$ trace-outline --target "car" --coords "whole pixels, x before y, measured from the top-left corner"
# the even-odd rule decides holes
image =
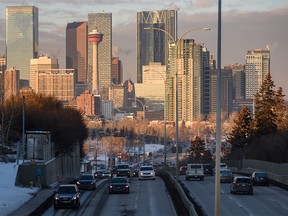
[[[102,172],[102,177],[108,179],[109,179],[113,176],[112,175],[110,170],[106,170]]]
[[[132,176],[134,177],[138,177],[139,171],[139,169],[134,169],[132,172]]]
[[[80,206],[80,192],[76,184],[60,184],[55,192],[54,199],[54,209],[57,209],[62,207],[79,208]]]
[[[185,175],[187,168],[187,166],[181,166],[179,172],[180,175]]]
[[[77,185],[80,190],[84,189],[88,189],[95,190],[96,188],[96,181],[93,175],[94,174],[84,174],[80,175],[77,181]]]
[[[229,169],[220,169],[220,182],[222,183],[226,182],[230,183],[232,182],[234,177],[233,172]]]
[[[155,171],[153,167],[154,166],[148,165],[142,165],[139,170],[138,177],[139,180],[150,179],[156,180],[155,179]]]
[[[204,172],[204,174],[210,174],[212,177],[213,173],[213,169],[212,164],[203,164]]]
[[[191,179],[191,178],[200,179],[202,181],[204,181],[204,171],[203,164],[188,164],[187,166],[186,175],[185,173],[185,178],[187,181]]]
[[[114,177],[110,180],[109,187],[109,193],[129,193],[130,189],[129,181],[127,177]]]
[[[252,181],[250,177],[242,176],[236,176],[235,178],[234,176],[232,183],[230,185],[230,192],[233,194],[242,193],[244,193],[248,194],[253,195],[253,185]]]
[[[225,164],[227,163],[220,163],[220,169],[227,169],[229,167]]]
[[[117,168],[116,175],[118,177],[126,177],[130,178],[131,176],[131,170],[129,165],[127,164],[120,164],[115,167]]]
[[[267,173],[262,171],[256,171],[252,173],[251,178],[253,185],[256,185],[254,186],[258,185],[269,186],[269,181]]]
[[[103,178],[103,170],[98,170],[100,171],[95,171],[94,176],[95,179],[98,179]]]

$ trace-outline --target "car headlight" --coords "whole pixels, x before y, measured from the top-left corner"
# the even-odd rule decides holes
[[[129,185],[124,186],[127,188],[129,188]]]
[[[76,200],[77,199],[77,195],[73,195],[72,200]]]
[[[79,180],[78,182],[77,180],[77,184],[80,184]]]
[[[111,186],[110,184],[110,188],[113,188],[112,184]]]
[[[55,200],[59,200],[59,196],[57,194],[54,198]]]

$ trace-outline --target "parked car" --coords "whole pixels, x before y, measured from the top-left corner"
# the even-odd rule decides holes
[[[231,170],[229,169],[220,169],[220,182],[222,183],[227,182],[231,183],[233,180],[234,176]]]
[[[251,178],[253,185],[258,185],[269,186],[269,181],[267,173],[262,171],[255,171],[257,172],[253,172],[251,176]]]
[[[147,179],[151,179],[155,180],[155,172],[153,166],[149,165],[144,165],[140,167],[138,175],[138,179],[140,180]]]
[[[208,174],[212,176],[213,174],[213,169],[212,164],[203,164],[204,172],[204,174]]]
[[[129,181],[127,177],[113,177],[110,181],[109,189],[109,193],[129,193],[130,188],[129,183]]]
[[[252,195],[253,195],[253,184],[250,178],[251,177],[241,176],[236,176],[238,177],[234,177],[232,183],[230,185],[230,192],[233,194],[242,193],[246,193]]]
[[[187,168],[187,166],[181,166],[179,172],[180,175],[185,175]]]
[[[185,178],[186,180],[190,180],[192,178],[201,179],[199,180],[204,181],[204,171],[203,164],[188,164],[187,166],[186,175],[185,173]]]
[[[54,200],[54,209],[57,209],[62,207],[79,208],[80,206],[80,192],[76,184],[61,184],[63,185],[59,185],[57,190],[55,191]]]
[[[82,174],[81,176],[80,174],[78,181],[77,180],[77,185],[80,190],[83,189],[88,189],[95,190],[96,188],[96,181],[93,175],[94,174]]]

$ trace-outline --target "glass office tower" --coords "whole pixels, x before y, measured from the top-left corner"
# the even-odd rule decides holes
[[[161,31],[157,30],[146,30],[143,28],[158,28],[162,29],[171,35],[174,40],[177,38],[177,10],[162,10],[158,11],[149,11],[137,12],[137,83],[142,83],[143,79],[142,74],[142,65],[149,65],[150,62],[161,62],[161,65],[167,65],[168,61],[168,46],[169,42],[173,41],[168,35]]]
[[[7,65],[7,69],[15,68],[20,71],[20,77],[21,81],[22,81],[20,85],[29,85],[30,73],[30,59],[37,58],[38,56],[38,8],[34,6],[7,6],[6,9],[6,49]]]
[[[88,34],[93,31],[97,29],[97,31],[103,33],[103,38],[102,42],[98,46],[98,55],[99,89],[99,93],[103,99],[108,100],[109,98],[109,88],[112,84],[112,13],[88,13]],[[92,75],[93,57],[93,53],[92,44],[88,42],[88,82],[92,84]]]

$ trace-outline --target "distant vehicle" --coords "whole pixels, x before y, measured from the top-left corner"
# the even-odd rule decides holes
[[[204,174],[210,174],[212,177],[213,173],[213,169],[212,164],[203,164],[204,172]]]
[[[130,178],[131,176],[131,170],[129,165],[127,164],[120,164],[116,166],[117,171],[116,172],[117,177],[126,177]]]
[[[93,175],[94,174],[82,174],[81,176],[80,174],[78,181],[77,180],[77,185],[80,190],[83,189],[88,189],[95,190],[96,188],[96,181]]]
[[[139,171],[139,169],[134,169],[132,172],[132,176],[134,177],[138,177]]]
[[[203,164],[188,164],[187,166],[186,175],[185,173],[185,178],[186,180],[190,180],[191,178],[200,179],[202,181],[204,181],[204,171]]]
[[[250,178],[245,176],[236,176],[238,177],[234,177],[232,183],[230,185],[230,192],[233,194],[242,193],[246,193],[252,195],[253,195],[253,186],[252,182]]]
[[[95,171],[94,176],[95,179],[98,179],[103,177],[103,170],[99,171]]]
[[[129,180],[125,177],[113,177],[110,181],[109,189],[109,193],[129,193],[130,189]]]
[[[227,169],[229,167],[225,164],[227,163],[220,163],[220,169]]]
[[[234,176],[231,170],[227,169],[220,169],[220,182],[222,183],[226,182],[231,183],[233,180]]]
[[[57,191],[55,192],[54,199],[54,209],[57,209],[62,207],[79,208],[80,206],[80,192],[76,184],[61,184],[63,185],[59,185]]]
[[[251,176],[251,178],[253,185],[258,185],[269,186],[269,181],[267,173],[262,171],[255,171],[257,172],[253,172]]]
[[[153,167],[154,166],[148,165],[144,165],[140,167],[138,175],[138,179],[141,180],[147,179],[151,179],[155,180],[155,171]]]
[[[181,166],[179,172],[180,175],[185,175],[187,168],[187,166]]]
[[[112,174],[110,170],[106,170],[102,172],[102,177],[108,179],[106,178],[110,179],[112,176]]]

